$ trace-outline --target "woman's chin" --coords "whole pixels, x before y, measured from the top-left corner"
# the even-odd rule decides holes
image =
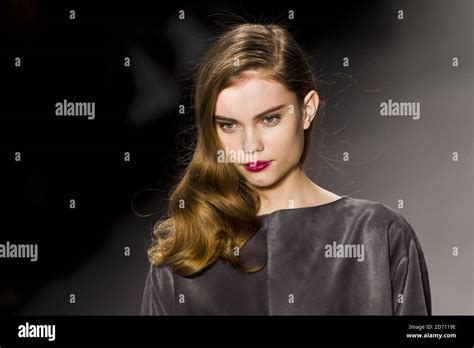
[[[275,180],[272,178],[268,176],[264,177],[263,175],[261,178],[253,177],[249,178],[247,175],[247,180],[250,185],[256,188],[265,188],[270,186],[275,183]]]

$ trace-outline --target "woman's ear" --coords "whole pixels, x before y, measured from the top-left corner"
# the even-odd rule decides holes
[[[319,103],[319,97],[316,91],[312,90],[305,96],[303,104],[303,127],[305,130],[309,128],[316,114]]]

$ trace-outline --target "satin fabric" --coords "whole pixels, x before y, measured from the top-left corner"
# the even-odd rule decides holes
[[[431,315],[431,298],[428,272],[422,249],[413,228],[400,213],[382,203],[345,196],[336,201],[318,206],[280,210],[260,216],[262,226],[242,250],[245,257],[256,262],[267,260],[267,265],[261,271],[254,273],[244,273],[221,261],[215,263],[199,275],[189,278],[174,274],[168,265],[150,266],[144,288],[141,315]],[[349,246],[353,252],[339,253],[329,251],[344,250],[344,246]],[[357,245],[365,252],[355,257]]]

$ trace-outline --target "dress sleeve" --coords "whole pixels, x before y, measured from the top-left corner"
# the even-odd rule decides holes
[[[429,280],[427,266],[421,246],[412,226],[398,213],[391,223],[389,229],[390,255],[393,313],[395,315],[432,315],[431,310],[431,297]]]
[[[174,297],[173,279],[171,274],[162,267],[164,266],[156,266],[150,265],[146,279],[143,294],[141,308],[141,315],[168,315],[172,314]]]

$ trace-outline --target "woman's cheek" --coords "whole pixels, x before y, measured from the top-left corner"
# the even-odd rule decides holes
[[[274,150],[278,149],[279,152],[289,150],[297,144],[295,142],[296,138],[290,130],[287,129],[277,130],[268,136],[266,140],[265,144],[271,147],[272,151],[270,152],[274,153],[273,149]]]

